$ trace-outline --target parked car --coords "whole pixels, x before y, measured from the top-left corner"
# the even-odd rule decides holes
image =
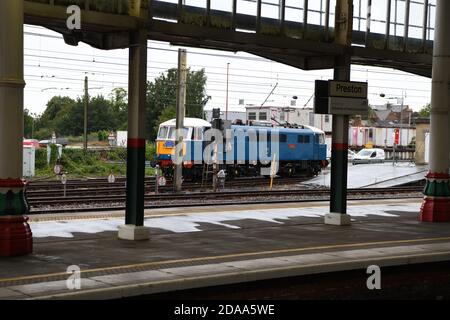
[[[66,138],[55,138],[57,139],[53,141],[57,142],[54,144],[62,145],[64,147],[68,145],[69,144],[69,140]],[[52,144],[52,140],[40,140],[39,143],[40,147],[48,147],[46,146]]]
[[[356,154],[355,152],[349,149],[348,152],[348,160],[351,161],[353,160]]]
[[[51,140],[43,140],[39,141],[39,146],[42,147],[47,147],[47,145],[51,144]]]
[[[376,163],[384,163],[385,159],[385,154],[384,150],[375,148],[376,149],[363,149],[357,153],[354,157],[352,161],[353,165],[365,163],[367,164]]]

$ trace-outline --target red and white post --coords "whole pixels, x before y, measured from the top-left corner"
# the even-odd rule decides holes
[[[23,54],[23,18],[24,14],[23,1],[11,0],[1,0],[0,5],[0,256],[14,256],[32,253],[32,233],[27,221],[28,206],[24,194],[24,183],[22,179],[23,153],[23,93],[25,84],[24,79]]]

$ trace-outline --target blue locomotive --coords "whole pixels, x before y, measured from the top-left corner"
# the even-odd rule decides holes
[[[215,126],[205,120],[192,118],[185,118],[184,127],[178,134],[183,136],[183,143],[176,152],[182,154],[183,168],[184,179],[199,180],[209,165],[217,164],[219,168],[225,170],[228,178],[244,176],[273,175],[274,161],[276,164],[276,171],[278,175],[290,177],[300,175],[314,176],[327,166],[325,136],[324,132],[314,127],[304,126],[296,128],[232,125],[226,128]],[[172,176],[175,157],[176,120],[173,119],[160,124],[156,143],[157,163],[167,178]]]

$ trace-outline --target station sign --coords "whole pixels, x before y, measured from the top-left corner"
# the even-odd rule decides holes
[[[368,112],[368,100],[366,99],[342,98],[344,97],[330,97],[328,100],[329,104],[328,113],[335,115],[350,115],[354,114],[361,115],[366,115]]]
[[[337,97],[352,98],[356,98],[367,99],[368,87],[367,83],[363,82],[351,82],[337,81],[333,80],[329,82],[329,97]]]
[[[350,82],[330,80],[330,81],[317,80],[315,84],[314,111],[317,114],[351,115],[364,115],[368,114],[368,99],[367,101],[368,84],[364,82]]]

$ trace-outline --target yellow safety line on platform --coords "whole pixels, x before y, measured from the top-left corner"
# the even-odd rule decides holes
[[[313,247],[301,248],[285,249],[265,251],[256,252],[240,253],[215,256],[192,258],[173,260],[148,262],[121,266],[90,269],[80,271],[83,273],[106,271],[144,267],[148,267],[153,265],[168,264],[172,264],[186,262],[194,262],[206,260],[217,260],[231,258],[253,256],[269,255],[274,254],[287,253],[302,252],[315,250],[334,249],[339,248],[360,247],[376,245],[399,244],[424,242],[437,241],[450,240],[450,236],[446,237],[428,238],[417,239],[401,240],[386,241],[372,242],[347,244],[329,245]],[[0,279],[0,283],[7,282],[44,278],[67,275],[66,271],[65,272],[56,273],[8,278]]]
[[[179,282],[181,279],[169,279],[171,280],[149,281],[149,282],[125,284],[125,285],[102,288],[91,289],[75,292],[69,292],[57,293],[45,296],[33,297],[31,298],[43,300],[62,298],[75,298],[81,295],[81,299],[87,295],[92,294],[116,291],[121,291],[132,288],[142,288],[148,286],[154,286],[168,285]],[[301,265],[282,267],[277,267],[260,270],[244,270],[237,272],[231,272],[221,273],[220,276],[226,277],[258,274],[259,272],[270,273],[277,272],[277,274],[294,270],[322,267],[331,266],[336,264],[336,262],[324,262],[320,263],[313,263]],[[183,283],[194,282],[207,279],[214,279],[218,277],[217,275],[204,275],[202,276],[187,277],[182,279]],[[374,258],[352,259],[350,263],[363,263],[361,262],[379,263],[384,259],[381,257],[372,257]],[[414,254],[414,258],[421,258],[441,256],[447,256],[450,252],[446,251],[447,252]],[[397,255],[395,256],[389,256],[389,260],[402,259],[407,259],[411,257],[411,255]],[[348,261],[344,261],[339,263],[344,265]]]

